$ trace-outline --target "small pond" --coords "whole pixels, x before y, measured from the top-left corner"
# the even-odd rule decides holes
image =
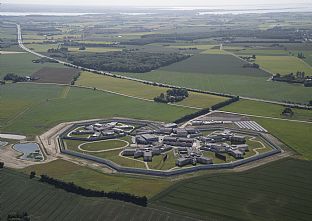
[[[20,144],[15,144],[12,148],[19,152],[23,154],[20,158],[20,159],[34,161],[41,161],[43,160],[43,156],[40,149],[38,144],[36,143],[24,143]]]

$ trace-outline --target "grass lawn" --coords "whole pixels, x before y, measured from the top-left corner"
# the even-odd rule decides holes
[[[119,148],[127,145],[127,142],[120,140],[108,140],[106,141],[96,142],[83,144],[80,148],[87,151],[99,151],[108,149]]]
[[[119,156],[119,153],[123,150],[115,150],[104,152],[88,152],[80,150],[78,148],[79,145],[85,143],[84,141],[68,140],[64,140],[64,143],[69,150],[71,150],[82,153],[95,156],[101,158],[107,159],[112,161],[122,166],[128,167],[145,168],[147,168],[146,167],[143,161],[141,162],[123,157]]]
[[[286,119],[297,120],[312,121],[312,111],[310,110],[305,110],[297,109],[293,108],[294,115],[291,117],[286,117],[281,114],[285,107],[280,105],[266,103],[262,102],[247,100],[242,100],[242,99],[238,102],[236,102],[223,108],[222,109],[222,110],[232,112],[242,113],[246,114],[264,116],[278,118],[282,118]]]
[[[303,71],[308,75],[312,74],[312,67],[298,58],[293,56],[257,56],[256,59],[256,63],[260,65],[262,67],[274,73],[287,74],[293,72],[291,73],[295,73],[298,71]]]
[[[116,92],[132,96],[153,100],[153,98],[160,95],[160,93],[165,93],[167,89],[165,88],[152,86],[132,81],[128,80],[99,75],[88,72],[82,72],[76,84],[91,87],[95,87],[99,89],[107,90]],[[177,104],[196,107],[202,108],[209,107],[215,104],[223,101],[227,99],[227,98],[212,95],[195,93],[191,92],[189,97],[182,101],[177,103]]]
[[[168,153],[167,151],[167,156],[168,156],[166,161],[163,161],[163,157],[162,155],[156,156],[153,157],[152,162],[149,162],[148,165],[150,169],[163,170],[168,170],[174,168],[176,165],[176,159],[178,159],[174,157],[173,151],[169,151]]]
[[[151,197],[163,190],[174,183],[168,179],[155,178],[144,176],[125,175],[119,174],[107,174],[84,166],[80,166],[70,162],[62,160],[57,160],[52,162],[44,164],[32,166],[20,170],[28,174],[32,171],[36,171],[37,175],[43,174],[47,174],[52,177],[56,178],[61,179],[68,182],[73,182],[79,185],[84,187],[98,190],[111,191],[117,191],[126,192],[138,195],[144,196]]]
[[[230,173],[205,175],[190,179],[177,183],[161,193],[155,196],[152,200],[152,206],[162,210],[167,208],[185,212],[188,212],[190,216],[199,217],[203,219],[220,220],[240,220],[253,221],[282,220],[280,221],[295,220],[300,216],[300,220],[307,221],[311,219],[312,201],[311,195],[312,189],[312,180],[311,173],[312,165],[311,161],[304,161],[292,159],[284,159],[273,163],[244,172],[238,173]]]
[[[55,99],[43,99],[40,105],[34,106],[30,109],[12,121],[10,125],[7,125],[1,128],[1,132],[6,132],[19,133],[27,135],[34,135],[39,134],[57,124],[63,122],[76,120],[102,118],[117,117],[124,117],[162,121],[169,122],[173,121],[178,118],[195,111],[193,109],[178,107],[157,103],[144,101],[117,95],[87,89],[71,88],[70,89],[66,96]],[[35,84],[17,84],[16,91],[17,92],[10,96],[17,100],[20,96],[31,97],[41,91],[52,90],[59,87],[51,85],[40,86]],[[12,91],[9,84],[4,87],[1,87],[1,93],[6,94],[10,91]],[[24,87],[37,88],[37,90],[23,90]],[[5,105],[10,102],[7,98],[3,103]],[[24,91],[23,96],[18,93],[19,90]],[[13,101],[12,108],[14,111],[14,102]]]

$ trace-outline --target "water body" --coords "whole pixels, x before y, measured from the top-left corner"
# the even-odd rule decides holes
[[[12,148],[19,152],[23,154],[20,158],[20,159],[34,161],[39,161],[43,160],[43,157],[40,149],[38,144],[36,143],[24,143],[20,144],[15,144]]]

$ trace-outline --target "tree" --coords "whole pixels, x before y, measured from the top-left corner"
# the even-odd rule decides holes
[[[4,162],[0,162],[0,169],[3,168],[4,168]]]
[[[287,116],[293,116],[294,114],[294,113],[290,107],[287,107],[283,110],[282,115]]]
[[[252,56],[252,59],[256,59],[256,55],[254,53]]]
[[[30,175],[30,179],[31,179],[35,178],[36,174],[36,172],[35,171],[31,171]]]

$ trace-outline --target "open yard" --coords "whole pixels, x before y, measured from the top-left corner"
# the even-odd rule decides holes
[[[300,216],[300,220],[307,221],[311,219],[312,213],[311,189],[312,181],[311,173],[312,165],[310,161],[303,161],[292,159],[285,159],[246,172],[206,175],[191,179],[179,182],[153,198],[151,206],[165,210],[168,208],[185,212],[196,217],[214,220],[232,220],[264,221],[273,220],[278,221],[297,220]]]
[[[52,68],[46,67],[44,68],[43,68],[33,74],[32,77],[37,78],[39,79],[34,82],[43,83],[49,83],[66,84],[70,84],[74,78],[75,77],[79,75],[80,70],[71,68]]]

